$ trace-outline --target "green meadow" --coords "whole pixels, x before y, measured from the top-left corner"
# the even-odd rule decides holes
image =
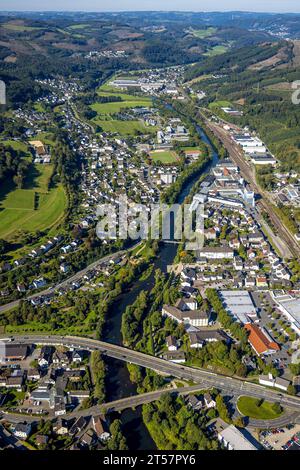
[[[1,185],[0,192],[0,237],[8,240],[13,239],[19,231],[26,231],[31,232],[50,228],[58,224],[63,218],[67,203],[66,195],[62,185],[58,185],[52,188],[48,192],[48,183],[53,171],[53,165],[44,165],[32,164],[24,184],[24,189],[17,188],[12,181],[7,181]]]
[[[216,108],[228,107],[232,106],[230,102],[225,100],[218,100],[220,101],[216,101],[209,104],[209,108],[211,109]]]
[[[134,135],[137,133],[153,133],[157,130],[153,127],[146,127],[143,122],[137,119],[126,121],[116,119],[115,115],[119,113],[123,110],[138,107],[150,107],[152,104],[152,99],[146,96],[140,96],[132,95],[128,93],[120,91],[109,84],[109,82],[107,82],[98,88],[97,93],[100,96],[113,96],[118,97],[123,101],[103,103],[95,103],[91,105],[92,109],[97,112],[97,116],[91,121],[93,125],[98,125],[102,128],[104,132],[117,133],[121,135]]]
[[[246,396],[242,396],[238,399],[237,406],[240,413],[251,418],[256,419],[264,419],[268,420],[278,418],[282,413],[282,411],[278,411],[274,405],[275,404],[265,401]]]
[[[217,29],[218,28],[210,27],[206,29],[194,30],[191,31],[194,36],[201,39],[204,39],[211,36],[216,33]]]
[[[95,118],[92,122],[97,125],[98,125],[102,128],[104,132],[111,133],[118,133],[122,135],[133,135],[138,132],[145,133],[149,133],[150,129],[143,125],[142,121],[125,121],[110,119],[112,120],[103,120],[100,118]],[[153,131],[152,127],[150,131]]]
[[[216,56],[222,54],[223,54],[228,51],[228,47],[221,45],[217,45],[212,48],[207,52],[203,55],[210,57]]]
[[[137,99],[133,100],[127,100],[115,102],[103,103],[95,103],[90,107],[100,115],[110,114],[111,115],[119,113],[122,110],[127,108],[144,107],[148,107],[151,105],[151,101],[148,99]]]
[[[43,29],[39,27],[29,27],[24,25],[20,25],[12,23],[4,23],[2,26],[6,29],[19,32],[28,32]]]

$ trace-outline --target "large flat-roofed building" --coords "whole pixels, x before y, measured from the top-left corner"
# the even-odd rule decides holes
[[[249,154],[254,153],[261,153],[265,154],[267,151],[267,149],[263,142],[258,138],[257,137],[253,137],[247,134],[242,134],[244,135],[237,135],[233,136],[233,140],[242,147],[245,152]]]
[[[300,298],[296,298],[288,294],[283,291],[273,291],[271,295],[277,304],[279,309],[287,318],[291,324],[291,328],[296,332],[299,337],[300,335]]]
[[[228,314],[235,320],[243,324],[251,323],[251,321],[257,321],[257,312],[252,300],[251,296],[248,291],[244,290],[238,291],[240,290],[225,290],[219,292],[220,297],[222,301],[224,307]]]
[[[222,431],[218,433],[218,440],[229,450],[249,450],[253,451],[258,449],[242,432],[233,425],[230,425]]]
[[[267,153],[265,154],[261,154],[253,153],[255,154],[251,154],[251,158],[252,162],[256,165],[276,165],[277,162],[275,158],[271,155]]]
[[[24,360],[26,358],[28,351],[28,346],[24,345],[0,343],[0,363],[18,361]]]

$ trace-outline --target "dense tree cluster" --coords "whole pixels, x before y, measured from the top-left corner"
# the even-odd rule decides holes
[[[164,394],[159,401],[149,404],[143,405],[143,419],[151,435],[159,449],[168,450],[215,450],[219,447],[217,441],[207,435],[206,425],[210,418],[203,413],[195,412],[190,408],[188,408],[181,397],[176,398],[169,394]]]
[[[100,351],[93,351],[91,354],[91,371],[93,379],[94,385],[94,397],[97,401],[97,403],[101,403],[105,401],[105,364],[102,358]]]
[[[0,183],[6,180],[12,180],[18,188],[22,188],[24,184],[30,162],[23,157],[25,157],[24,152],[15,149],[10,146],[0,144]]]

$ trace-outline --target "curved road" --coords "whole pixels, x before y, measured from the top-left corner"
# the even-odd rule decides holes
[[[278,402],[285,407],[292,408],[296,411],[300,412],[300,397],[293,397],[265,387],[260,385],[234,378],[213,373],[203,369],[194,368],[170,362],[163,359],[113,344],[88,338],[65,336],[57,336],[33,335],[29,336],[22,335],[13,337],[21,344],[37,344],[60,345],[85,349],[90,350],[99,350],[105,355],[126,362],[131,363],[160,372],[160,373],[173,376],[185,380],[190,380],[204,388],[208,388],[215,387],[233,396],[246,395],[257,398],[263,398],[272,402]]]
[[[57,285],[53,286],[24,298],[16,300],[7,304],[0,306],[0,313],[10,310],[18,306],[21,300],[29,300],[49,294],[55,292],[55,290],[64,287],[77,280],[82,278],[87,272],[97,267],[103,263],[112,260],[121,256],[125,254],[130,250],[136,247],[140,242],[132,246],[127,250],[122,250],[105,256],[95,261],[80,271],[67,278]]]

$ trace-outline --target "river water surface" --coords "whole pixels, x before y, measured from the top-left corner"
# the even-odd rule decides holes
[[[171,264],[176,255],[178,245],[174,244],[164,244],[160,249],[159,253],[154,262],[154,269],[148,279],[140,281],[136,281],[132,287],[127,291],[120,295],[112,310],[103,335],[103,340],[109,342],[122,345],[122,335],[121,330],[122,316],[127,306],[132,304],[142,290],[151,290],[154,286],[154,274],[156,269],[160,269],[163,272],[167,272],[167,266]],[[134,410],[129,409],[122,412],[119,416],[122,422],[124,431],[130,450],[155,450],[156,446],[142,420],[141,406]],[[120,361],[107,357],[106,361],[108,369],[106,386],[107,392],[107,401],[112,401],[121,398],[137,394],[136,385],[130,381],[129,373],[126,364]],[[197,126],[197,130],[202,140],[211,147],[212,159],[204,173],[208,173],[218,162],[218,155],[209,139],[206,135],[201,127]],[[199,180],[199,174],[185,186],[178,197],[177,202],[181,204],[188,195],[194,185]]]

